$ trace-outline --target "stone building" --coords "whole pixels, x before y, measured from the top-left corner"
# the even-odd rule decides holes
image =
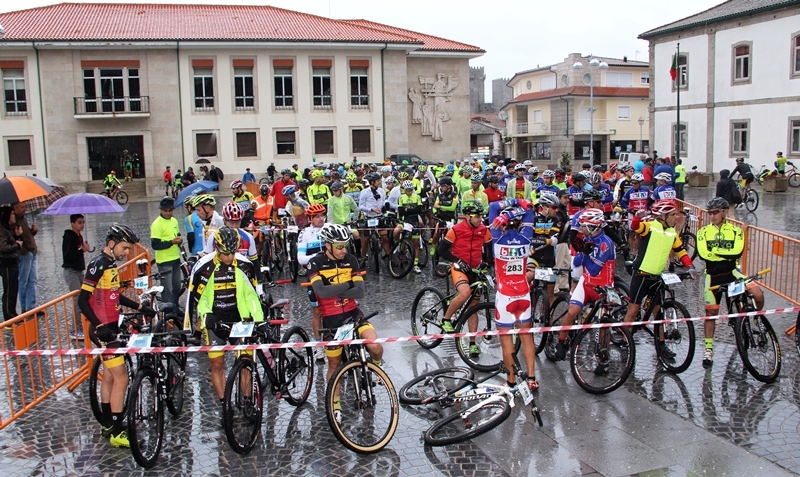
[[[507,85],[508,79],[496,79],[492,80],[492,101],[488,104],[485,99],[485,78],[484,67],[470,67],[470,110],[472,115],[492,113],[498,113],[505,104],[512,99],[513,90]]]

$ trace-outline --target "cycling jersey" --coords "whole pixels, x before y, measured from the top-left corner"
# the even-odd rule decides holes
[[[309,203],[314,204],[320,204],[327,205],[329,199],[332,195],[330,190],[328,186],[324,184],[312,184],[307,188],[306,193],[307,194]]]
[[[447,193],[439,190],[436,196],[435,204],[437,203],[442,207],[434,209],[438,218],[444,220],[455,220],[455,211],[458,205],[458,197],[451,188]]]
[[[557,214],[548,217],[543,214],[539,213],[535,215],[533,230],[535,244],[533,248],[532,255],[533,260],[541,267],[555,267],[555,246],[550,244],[540,244],[544,239],[548,240],[553,237],[557,237],[561,229],[562,225]]]
[[[567,191],[569,195],[568,213],[571,216],[575,215],[580,209],[584,208],[584,204],[583,193],[586,187],[580,188],[573,185],[568,188]]]
[[[373,218],[381,215],[380,212],[376,213],[373,209],[378,210],[382,210],[386,200],[386,195],[383,188],[372,189],[370,186],[361,191],[358,202],[359,208],[367,218]]]
[[[325,253],[319,253],[312,258],[309,263],[309,281],[312,285],[320,281],[326,286],[346,283],[350,281],[357,282],[363,282],[362,276],[355,274],[360,271],[357,258],[349,253],[341,260],[333,260]],[[318,298],[319,309],[322,317],[332,317],[347,313],[357,308],[357,303],[354,299],[337,296],[330,298]]]
[[[282,177],[274,183],[272,188],[269,194],[274,197],[274,207],[277,209],[281,209],[285,207],[287,202],[286,198],[282,192],[283,188],[289,185],[297,186],[296,182],[292,180],[284,181]]]
[[[677,199],[677,194],[673,186],[666,184],[668,185],[658,186],[653,190],[653,201],[664,200],[673,200]]]
[[[361,192],[364,188],[364,186],[356,183],[352,186],[349,184],[344,187],[344,194],[352,198],[355,203],[358,204],[359,198]]]
[[[489,205],[489,201],[488,197],[484,192],[480,190],[476,192],[471,189],[462,193],[461,200],[462,206],[467,203],[470,202],[480,203],[483,209],[483,210],[487,210]]]
[[[319,234],[321,227],[308,226],[301,231],[298,240],[298,248],[297,255],[298,263],[302,266],[307,265],[314,255],[323,250],[324,246]]]
[[[492,223],[504,208],[519,207],[519,203],[516,199],[508,198],[502,201],[490,203],[488,211],[488,223]],[[533,238],[534,214],[533,208],[528,208],[522,217],[519,229],[519,232],[530,240]],[[493,241],[495,241],[501,236],[502,232],[501,228],[489,228]]]
[[[274,204],[274,197],[268,195],[266,199],[260,196],[254,198],[255,205],[253,217],[256,221],[262,222],[266,222],[270,219],[272,212]]]
[[[508,198],[519,199],[526,199],[531,196],[533,188],[531,183],[524,179],[517,178],[516,176],[511,176],[512,177],[508,182],[506,186],[506,194]]]
[[[622,208],[630,212],[634,212],[640,210],[647,210],[650,199],[650,190],[645,186],[640,186],[638,190],[632,187],[627,190],[620,201]]]
[[[483,245],[491,241],[492,237],[487,226],[481,224],[474,228],[468,223],[468,219],[465,219],[455,225],[447,231],[444,240],[452,244],[451,253],[454,257],[467,263],[472,268],[476,268],[482,263]]]
[[[613,198],[613,192],[611,188],[608,184],[601,183],[599,189],[594,189],[600,191],[603,196],[601,200],[602,207],[601,208],[604,213],[611,213],[613,210],[613,204],[612,206]]]
[[[424,211],[420,197],[415,192],[410,196],[404,193],[398,198],[398,214],[400,219],[417,227],[420,219],[420,214]]]
[[[232,200],[240,206],[242,210],[246,211],[250,209],[251,203],[255,198],[252,193],[248,191],[244,191],[241,195],[237,196],[233,196]]]
[[[583,251],[579,251],[574,257],[573,262],[573,267],[583,266],[583,281],[585,285],[593,287],[598,286],[613,286],[614,282],[615,263],[616,255],[614,243],[604,232],[585,240],[586,241],[595,244],[590,254],[586,255]]]
[[[560,189],[552,183],[549,185],[541,184],[534,192],[534,197],[536,198],[540,197],[543,193],[548,192],[553,194],[557,194]]]
[[[240,236],[240,245],[236,252],[246,257],[252,261],[256,261],[258,257],[255,241],[252,235],[248,232],[242,229],[237,229]],[[216,251],[216,245],[214,239],[214,235],[210,235],[206,240],[203,250],[203,254],[210,254]]]
[[[192,276],[189,289],[189,307],[195,307],[200,321],[200,328],[205,329],[205,314],[212,313],[218,317],[224,317],[223,321],[238,321],[244,318],[251,318],[256,322],[263,322],[263,312],[260,300],[256,292],[255,266],[251,262],[239,260],[236,256],[231,265],[224,265],[215,254],[212,259],[197,267]]]
[[[196,211],[192,211],[188,216],[184,218],[184,226],[186,230],[187,240],[190,244],[190,248],[189,253],[193,255],[202,251],[204,244],[204,242],[201,235],[203,230],[203,223],[199,218]]]
[[[526,295],[530,293],[530,286],[526,278],[527,262],[531,247],[530,239],[521,234],[517,230],[509,229],[494,242],[493,249],[497,286],[497,292],[507,296],[513,296]]]
[[[505,192],[499,188],[500,187],[496,188],[489,186],[482,191],[486,195],[489,202],[490,203],[504,200],[506,196]]]
[[[634,217],[631,224],[632,230],[642,237],[639,247],[639,253],[633,265],[634,269],[640,272],[653,275],[659,275],[664,271],[671,251],[675,252],[675,256],[682,261],[683,265],[688,268],[692,266],[692,262],[684,248],[681,240],[675,229],[671,227],[666,228],[657,220],[645,222],[638,217]]]
[[[697,248],[698,254],[706,263],[706,272],[710,275],[718,275],[731,272],[738,267],[737,261],[743,253],[745,242],[743,230],[727,221],[725,221],[720,227],[710,224],[703,227],[697,232]]]
[[[115,260],[103,252],[88,263],[81,290],[89,293],[88,302],[88,307],[81,307],[81,311],[95,327],[101,324],[120,323],[120,304],[133,308],[139,307],[137,303],[121,294],[119,290],[120,282],[118,271]]]
[[[615,200],[620,201],[627,191],[632,187],[632,183],[627,176],[623,176],[616,184],[614,191]]]
[[[196,240],[201,239],[204,244],[208,237],[213,236],[216,231],[220,228],[224,226],[224,222],[223,217],[215,211],[210,219],[203,221],[203,233],[202,238],[196,235]]]
[[[352,222],[359,214],[359,210],[357,205],[352,198],[344,194],[338,197],[334,195],[328,200],[327,219],[326,217],[327,222],[337,224],[344,225]]]

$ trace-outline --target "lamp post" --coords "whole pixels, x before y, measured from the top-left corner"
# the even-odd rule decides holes
[[[640,125],[640,144],[641,152],[645,152],[643,146],[643,141],[642,128],[645,121],[644,117],[640,116],[638,120],[638,124]]]
[[[595,109],[593,106],[593,88],[594,78],[593,69],[599,69],[604,70],[608,69],[608,65],[606,62],[598,60],[597,58],[592,57],[589,62],[589,67],[590,71],[588,74],[588,83],[590,87],[590,106],[589,110],[590,114],[590,147],[589,149],[590,163],[594,164],[593,159],[593,116]],[[578,70],[582,70],[584,67],[580,61],[574,63],[573,69]],[[586,84],[586,76],[584,76],[584,84]]]

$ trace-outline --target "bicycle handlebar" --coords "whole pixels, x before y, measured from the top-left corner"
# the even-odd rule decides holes
[[[740,281],[745,282],[751,282],[772,271],[772,267],[764,269],[748,277],[740,278],[734,281],[736,282]],[[721,288],[724,285],[716,285],[708,288],[709,291],[715,291]]]

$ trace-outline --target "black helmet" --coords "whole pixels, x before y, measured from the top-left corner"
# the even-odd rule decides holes
[[[500,182],[500,178],[496,175],[489,175],[487,179],[488,182],[491,183],[498,183]]]
[[[134,244],[139,243],[139,238],[132,230],[130,227],[124,224],[114,223],[109,229],[106,236],[106,241],[112,240],[116,242],[124,242]]]
[[[214,242],[217,252],[228,255],[238,251],[240,243],[240,237],[239,233],[236,229],[225,226],[216,231],[214,237]]]
[[[288,174],[292,174],[292,172],[289,168],[285,168],[281,170],[281,175]]]
[[[298,187],[307,187],[311,184],[309,180],[305,179],[300,179],[302,180],[298,181]]]
[[[451,178],[447,176],[443,177],[439,180],[439,185],[443,185],[452,186],[453,184],[453,182]]]
[[[343,182],[337,181],[333,183],[332,183],[329,188],[332,191],[339,190],[343,190],[344,186]]]
[[[742,163],[744,162],[744,158],[742,157],[738,157],[740,158],[736,158],[736,162],[738,163]]]
[[[364,176],[367,181],[367,182],[372,183],[373,181],[380,180],[381,178],[380,174],[372,172]]]
[[[728,209],[730,204],[727,200],[721,197],[714,197],[707,202],[707,210],[718,209]]]
[[[159,206],[160,209],[163,210],[165,209],[170,210],[175,208],[175,200],[171,197],[165,197],[161,199]]]
[[[572,179],[573,183],[580,182],[584,182],[588,179],[581,173],[576,173],[572,175]]]
[[[603,197],[603,193],[598,190],[592,189],[590,190],[585,190],[582,195],[584,202],[589,200],[594,201],[601,201]]]
[[[266,195],[269,194],[270,190],[270,188],[268,184],[261,184],[260,187],[260,192],[262,195]]]

